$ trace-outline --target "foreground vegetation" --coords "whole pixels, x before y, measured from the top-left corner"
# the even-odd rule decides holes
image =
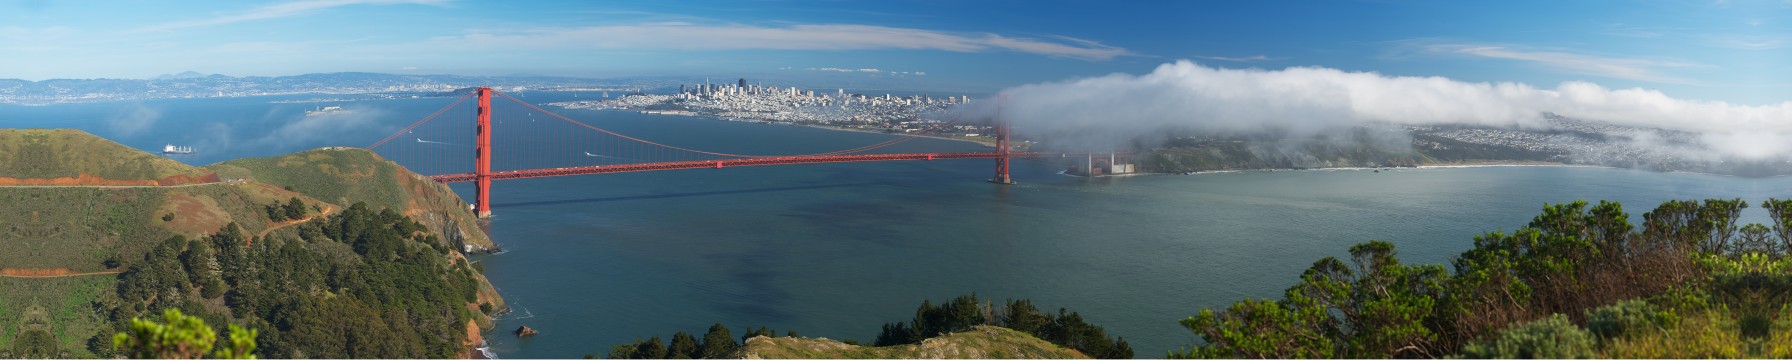
[[[1181,323],[1197,337],[1199,346],[1169,353],[1168,357],[1271,358],[1347,357],[1351,358],[1464,356],[1473,358],[1696,357],[1792,357],[1792,316],[1787,316],[1787,297],[1792,291],[1792,200],[1769,199],[1763,203],[1774,223],[1739,225],[1737,219],[1746,201],[1713,199],[1702,201],[1670,201],[1643,215],[1641,227],[1635,226],[1619,204],[1605,201],[1590,207],[1584,202],[1550,205],[1526,226],[1510,234],[1497,232],[1476,237],[1473,248],[1457,256],[1449,266],[1402,264],[1391,244],[1377,241],[1352,246],[1348,262],[1334,258],[1317,260],[1279,300],[1243,300],[1223,309],[1205,309]]]
[[[391,210],[374,211],[362,202],[324,221],[301,224],[298,238],[251,239],[233,224],[204,239],[169,238],[120,276],[117,301],[109,312],[120,330],[128,329],[133,318],[174,308],[213,324],[243,323],[259,331],[257,355],[273,358],[447,358],[459,355],[468,343],[464,325],[479,315],[465,304],[477,302],[478,284],[469,263],[445,256],[450,250],[431,236],[423,226]],[[97,335],[89,350],[102,356],[111,355],[108,341],[113,335]]]
[[[739,342],[735,342],[728,328],[718,323],[706,332],[700,342],[689,334],[677,332],[667,344],[657,336],[647,340],[614,346],[608,354],[608,358],[629,359],[677,358],[738,358],[748,354],[766,358],[792,357],[803,358],[884,358],[939,357],[957,358],[1012,357],[1026,355],[1061,355],[1074,354],[1099,358],[1132,358],[1133,350],[1123,338],[1110,338],[1102,327],[1084,322],[1080,314],[1060,308],[1055,314],[1040,311],[1027,300],[1010,300],[998,307],[971,294],[959,297],[936,306],[927,300],[918,308],[913,320],[884,324],[872,347],[863,347],[855,339],[837,343],[808,339],[794,340],[777,338],[776,333],[767,328],[749,329]],[[751,352],[741,353],[743,342]],[[797,334],[792,330],[786,337],[794,338]],[[975,344],[987,344],[989,348],[978,348]],[[755,341],[767,341],[754,348]],[[770,340],[752,340],[762,336]]]
[[[733,358],[788,359],[824,359],[831,358],[872,359],[937,359],[1030,358],[1061,359],[1088,358],[1083,353],[1050,344],[1028,334],[1005,328],[989,326],[977,326],[968,331],[953,333],[931,338],[921,343],[875,347],[856,345],[825,339],[786,337],[759,337],[748,339]]]

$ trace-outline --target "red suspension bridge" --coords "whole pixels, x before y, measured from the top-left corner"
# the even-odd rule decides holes
[[[452,103],[366,148],[439,182],[475,182],[474,212],[481,217],[491,216],[491,181],[502,180],[647,171],[829,163],[963,159],[996,159],[992,183],[1013,184],[1008,167],[1012,158],[1067,156],[1061,153],[1012,152],[1006,125],[998,122],[995,148],[986,152],[888,152],[923,135],[904,134],[885,141],[848,149],[795,155],[756,155],[692,149],[629,136],[550,112],[492,88],[482,87],[461,96]],[[686,138],[735,139],[731,134],[679,134]],[[454,112],[469,100],[476,100],[475,111]],[[455,154],[471,150],[472,164]],[[494,98],[509,102],[503,107],[493,107]],[[659,127],[640,131],[667,131]],[[934,128],[950,128],[950,122]]]

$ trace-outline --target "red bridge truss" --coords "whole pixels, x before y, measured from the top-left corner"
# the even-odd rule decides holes
[[[1063,153],[1011,152],[1007,126],[998,121],[995,148],[988,152],[916,152],[872,153],[878,150],[887,151],[912,140],[924,137],[919,134],[901,134],[889,140],[849,149],[797,155],[756,155],[700,150],[652,141],[619,133],[559,115],[488,87],[482,87],[461,96],[449,105],[367,147],[439,182],[475,182],[476,198],[473,202],[475,213],[482,217],[490,216],[491,181],[519,179],[631,172],[853,162],[944,160],[951,159],[996,159],[996,169],[990,183],[1012,184],[1008,167],[1010,158],[1065,157]],[[475,126],[468,127],[461,121],[434,122],[444,116],[455,117],[464,114],[450,111],[469,100],[476,100],[476,110],[468,114]],[[494,117],[493,99],[501,99],[520,106],[511,109],[521,111]],[[923,133],[952,128],[954,122],[936,123]],[[494,127],[508,123],[523,125],[518,128],[494,132]],[[469,150],[472,163],[454,153]],[[503,148],[493,147],[496,140],[508,144]],[[729,134],[708,134],[717,138],[729,138]],[[528,148],[524,151],[506,152],[511,148]],[[494,154],[505,161],[495,161]]]

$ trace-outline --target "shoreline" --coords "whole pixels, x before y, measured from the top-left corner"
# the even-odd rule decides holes
[[[879,134],[896,136],[917,137],[951,141],[957,141],[973,143],[986,147],[995,147],[992,144],[970,139],[921,135],[905,134],[870,131],[861,129],[842,127],[827,125],[811,125],[801,124],[779,123],[782,124],[795,125],[828,130],[875,134]]]
[[[1427,169],[1472,168],[1505,167],[1562,167],[1618,169],[1637,170],[1633,169],[1596,165],[1574,164],[1551,162],[1527,161],[1475,161],[1470,162],[1442,163],[1408,166],[1366,167],[1329,167],[1307,168],[1267,168],[1207,170],[1184,173],[1170,172],[1152,172],[1139,174],[1154,174],[1183,175],[1252,172],[1299,171],[1350,171],[1373,170]],[[1722,175],[1720,174],[1707,174],[1711,175]]]
[[[919,137],[942,140],[974,143],[986,147],[994,147],[993,140],[987,142],[965,138],[947,137],[923,135],[917,135],[902,133],[890,133],[830,125],[810,124],[802,124],[764,120],[730,120],[724,117],[697,112],[683,113],[648,113],[644,111],[661,111],[659,110],[641,110],[618,108],[610,108],[608,109],[582,109],[602,111],[606,110],[631,112],[641,114],[671,116],[680,116],[707,120],[729,122],[755,122],[772,125],[793,126],[798,126],[828,130],[897,136]],[[575,109],[562,107],[562,109],[579,110]]]

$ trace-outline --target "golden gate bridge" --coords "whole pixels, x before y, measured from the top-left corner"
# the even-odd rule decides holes
[[[1008,169],[1012,158],[1068,157],[1067,153],[1012,151],[1007,124],[997,119],[995,148],[986,152],[922,152],[874,153],[921,137],[932,130],[951,128],[950,121],[918,134],[898,134],[895,138],[850,149],[794,155],[759,155],[700,150],[656,142],[615,132],[557,114],[488,87],[481,87],[460,96],[450,104],[366,148],[437,182],[475,182],[474,213],[483,218],[491,215],[491,181],[630,172],[830,163],[964,159],[995,159],[994,176],[987,181],[999,184],[1014,184]],[[455,117],[453,110],[474,99],[476,111],[458,113],[471,115],[469,119],[436,121]],[[468,150],[473,153],[471,165],[455,153]],[[517,106],[494,108],[493,101],[499,98]],[[493,112],[509,110],[503,118]]]

